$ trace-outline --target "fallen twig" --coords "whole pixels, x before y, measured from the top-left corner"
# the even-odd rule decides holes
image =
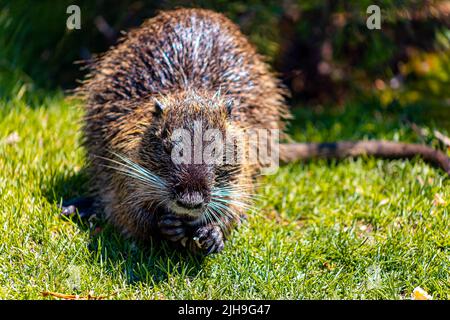
[[[371,141],[343,141],[327,143],[292,143],[280,145],[280,160],[285,163],[302,160],[309,160],[317,158],[334,159],[341,159],[349,157],[355,157],[364,155],[390,159],[404,158],[409,159],[419,156],[425,161],[442,169],[450,176],[450,158],[443,152],[422,144],[413,144],[379,140]]]
[[[73,295],[60,293],[48,291],[43,291],[41,294],[45,297],[50,296],[62,299],[69,300],[103,300],[113,296],[117,294],[118,293],[114,293],[108,296],[94,296],[91,291],[87,296]]]

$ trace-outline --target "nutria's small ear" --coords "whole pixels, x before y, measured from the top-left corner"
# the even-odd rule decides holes
[[[227,100],[225,104],[228,116],[229,117],[230,117],[234,106],[234,101],[232,100]]]
[[[164,109],[165,109],[165,105],[161,103],[158,99],[155,98],[154,100],[155,104],[155,114],[157,115],[161,115]]]

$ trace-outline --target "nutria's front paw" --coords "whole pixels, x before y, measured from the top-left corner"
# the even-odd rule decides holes
[[[161,234],[165,239],[170,241],[175,242],[179,241],[185,238],[186,232],[186,228],[182,220],[178,217],[170,214],[165,215],[161,216],[158,222],[158,227]]]
[[[189,248],[192,252],[200,254],[208,255],[213,253],[217,253],[223,250],[224,246],[224,238],[223,233],[220,227],[212,224],[207,224],[209,225],[202,226],[195,230],[193,237],[189,244]]]
[[[77,214],[82,219],[88,219],[95,215],[94,210],[94,198],[90,197],[79,197],[81,198],[76,198],[63,203],[60,207],[61,212],[60,213],[61,216],[72,217]]]

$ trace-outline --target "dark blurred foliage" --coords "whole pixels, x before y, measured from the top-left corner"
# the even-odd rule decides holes
[[[446,94],[448,104],[450,30],[450,6],[448,1],[417,0],[407,1],[375,1],[371,0],[351,1],[340,0],[228,1],[155,1],[133,0],[114,1],[98,0],[61,1],[49,0],[34,1],[16,0],[0,0],[0,94],[6,94],[12,90],[20,91],[23,86],[50,89],[57,87],[74,88],[77,79],[82,79],[84,73],[74,61],[90,59],[94,54],[103,52],[116,42],[122,31],[140,25],[144,19],[154,16],[158,10],[179,7],[200,7],[212,9],[223,13],[240,25],[242,30],[269,60],[293,93],[293,99],[313,103],[339,104],[348,98],[373,90],[381,91],[389,101],[389,92],[398,88],[411,79],[428,77],[432,84],[419,84],[423,90],[430,90],[440,97]],[[78,4],[82,13],[82,30],[66,30],[66,9],[69,4]],[[372,4],[378,4],[382,10],[382,30],[370,30],[366,27],[367,7]],[[425,68],[433,71],[432,75],[421,71]]]

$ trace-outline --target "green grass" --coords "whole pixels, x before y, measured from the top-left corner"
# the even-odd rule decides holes
[[[346,160],[338,163],[319,161],[303,164],[292,164],[280,169],[278,174],[264,178],[256,213],[250,214],[247,222],[235,233],[222,254],[214,255],[200,261],[155,245],[146,249],[123,239],[111,228],[100,223],[91,227],[58,216],[59,201],[87,192],[86,177],[83,173],[84,155],[79,145],[79,122],[81,114],[57,93],[39,101],[26,102],[19,98],[0,100],[0,298],[39,299],[45,290],[71,294],[113,295],[119,299],[213,299],[217,298],[234,299],[409,299],[413,289],[418,285],[438,299],[450,299],[450,243],[449,224],[450,183],[444,173],[425,164],[421,160],[405,161],[386,161],[371,159]],[[417,137],[398,120],[405,116],[417,117],[421,114],[414,108],[379,112],[376,101],[365,104],[355,105],[340,111],[326,112],[298,109],[296,127],[291,130],[295,139],[321,141],[342,138],[383,138],[417,141]],[[436,193],[448,203],[441,205],[433,203]],[[423,124],[432,128],[436,123]]]

